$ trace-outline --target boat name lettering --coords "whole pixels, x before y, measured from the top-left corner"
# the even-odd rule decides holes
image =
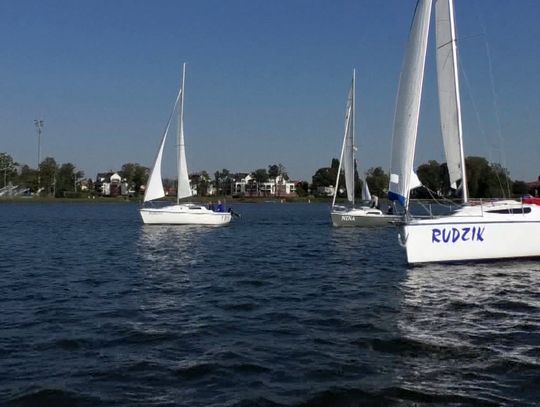
[[[485,227],[473,226],[474,227],[446,228],[432,228],[432,243],[454,243],[460,240],[463,241],[484,241],[484,237]]]
[[[355,217],[354,216],[346,215],[342,215],[342,221],[355,221]]]

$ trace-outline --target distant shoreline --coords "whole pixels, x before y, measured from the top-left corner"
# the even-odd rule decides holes
[[[265,203],[331,203],[331,198],[327,197],[323,198],[319,197],[289,197],[285,198],[267,197],[241,197],[221,196],[217,197],[214,196],[210,197],[192,197],[193,199],[180,201],[184,202],[217,203],[219,199],[227,204],[238,203],[252,203],[256,204]],[[1,197],[0,204],[19,203],[90,203],[100,204],[107,203],[123,204],[142,203],[142,198],[108,197],[84,198],[64,198],[42,197]],[[175,198],[166,198],[161,201],[175,202]]]

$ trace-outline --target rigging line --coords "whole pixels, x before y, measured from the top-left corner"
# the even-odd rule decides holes
[[[492,155],[492,150],[496,150],[498,149],[496,145],[493,145],[488,137],[484,127],[483,126],[478,107],[477,107],[471,85],[465,70],[460,60],[459,62],[460,66],[460,71],[464,80],[468,92],[470,97],[471,104],[475,113],[475,115],[480,132],[486,143],[490,147],[488,151],[488,155],[490,164],[494,161]],[[505,190],[500,177],[498,171],[494,171],[497,179],[498,184],[504,197],[506,197]],[[506,177],[508,192],[509,190],[508,181],[508,177]],[[500,148],[499,151],[500,154]]]
[[[493,66],[490,47],[487,38],[486,30],[481,19],[479,18],[482,29],[486,35],[484,37],[484,43],[487,57],[488,61],[488,66],[492,97],[493,101],[493,107],[495,116],[498,140],[500,145],[499,154],[501,162],[504,168],[506,168],[506,162],[505,151],[503,143],[502,133],[502,129],[498,104],[498,96],[495,89],[495,79],[493,70]],[[510,187],[507,175],[505,178],[508,196],[510,196]],[[499,179],[499,181],[499,182],[504,195],[504,188]]]
[[[498,160],[505,169],[507,167],[506,163],[505,150],[502,135],[502,129],[500,117],[500,112],[498,104],[498,95],[495,88],[495,78],[491,54],[491,49],[489,45],[487,33],[487,28],[478,9],[478,5],[476,1],[474,4],[476,11],[476,15],[484,41],[484,45],[487,59],[490,84],[490,88],[492,96],[493,108],[495,117],[497,138],[498,138],[498,148],[493,148],[498,150]],[[496,175],[503,197],[506,197],[504,188],[497,172]],[[506,186],[506,191],[509,197],[511,196],[510,192],[509,177],[505,176]]]

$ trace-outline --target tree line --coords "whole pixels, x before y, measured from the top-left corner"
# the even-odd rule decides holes
[[[77,196],[85,184],[89,191],[94,191],[94,181],[90,178],[85,178],[85,174],[72,163],[58,164],[54,158],[46,157],[36,169],[17,164],[9,154],[0,152],[0,186],[15,185],[26,188],[33,193],[38,192],[45,196],[64,197]],[[466,158],[467,182],[470,196],[474,198],[491,198],[523,195],[530,192],[526,182],[519,180],[512,180],[507,169],[482,157],[471,156]],[[446,164],[432,160],[417,167],[417,175],[425,188],[418,188],[411,192],[411,198],[423,199],[435,196],[452,196],[456,193],[450,186]],[[218,195],[233,195],[233,185],[238,176],[226,168],[215,172],[212,179],[206,170],[191,176],[192,185],[196,185],[199,195],[207,195],[211,184]],[[296,191],[298,196],[316,195],[320,187],[335,187],[340,160],[333,158],[329,167],[319,168],[312,177],[311,183],[299,180],[296,184]],[[363,180],[359,176],[355,167],[355,195],[360,197],[364,180],[368,185],[371,193],[383,198],[388,193],[389,175],[379,166],[368,169]],[[124,163],[118,173],[138,195],[148,180],[149,169],[137,163]],[[284,166],[280,163],[252,171],[252,188],[281,176],[286,180],[290,179]],[[338,185],[339,196],[345,196],[345,179],[341,175]],[[164,179],[164,188],[174,188],[176,183],[175,179]]]
[[[523,195],[531,192],[526,182],[519,180],[512,180],[507,169],[496,163],[491,163],[483,157],[471,156],[465,158],[468,191],[471,198],[497,198]],[[418,188],[410,192],[412,199],[427,199],[435,197],[452,197],[456,195],[456,191],[450,187],[447,165],[431,159],[428,163],[421,164],[417,169],[417,174],[424,188]],[[372,194],[382,197],[386,196],[388,192],[389,176],[381,167],[372,167],[366,173],[365,179]],[[319,186],[335,186],[339,164],[339,160],[334,158],[330,167],[319,168],[312,179],[312,189],[316,191]],[[359,177],[355,167],[355,196],[361,196],[363,181]],[[339,196],[344,196],[345,184],[343,175],[341,175],[338,186]]]

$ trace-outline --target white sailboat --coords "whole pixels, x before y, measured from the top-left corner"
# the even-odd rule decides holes
[[[183,114],[186,64],[183,63],[182,83],[160,144],[156,158],[145,189],[144,203],[150,203],[165,196],[162,180],[161,169],[162,157],[166,139],[174,113],[176,112],[179,101],[181,106],[178,110],[177,151],[177,171],[178,179],[176,204],[158,207],[146,206],[139,210],[144,224],[187,224],[210,225],[221,225],[228,224],[231,219],[231,213],[223,211],[213,211],[201,205],[190,203],[180,203],[180,199],[192,196],[186,161],[183,125]]]
[[[390,225],[391,221],[399,219],[398,216],[384,214],[380,209],[365,204],[372,199],[367,183],[364,179],[362,194],[364,205],[355,208],[355,153],[356,149],[354,145],[355,109],[355,72],[353,69],[353,76],[351,88],[349,92],[347,103],[345,119],[345,131],[343,141],[336,182],[336,186],[333,197],[331,213],[332,222],[334,226],[375,226]],[[339,180],[342,167],[344,172],[346,190],[349,206],[339,206],[335,204],[338,191]]]
[[[408,263],[439,262],[528,257],[540,256],[540,245],[532,236],[540,236],[540,206],[513,200],[505,200],[489,202],[470,202],[468,197],[463,147],[456,39],[454,21],[453,0],[435,0],[438,89],[442,132],[451,185],[462,190],[463,205],[450,215],[430,218],[413,218],[408,212],[410,190],[421,185],[413,170],[413,165],[428,37],[432,0],[419,0],[412,24],[399,86],[395,119],[389,194],[389,198],[400,203],[408,213],[400,224],[400,244],[405,247]]]

